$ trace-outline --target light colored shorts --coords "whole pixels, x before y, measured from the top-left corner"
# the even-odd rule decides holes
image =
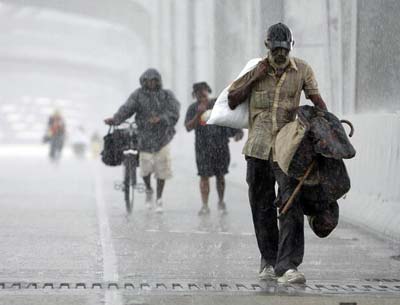
[[[141,176],[144,177],[154,173],[156,179],[166,180],[172,177],[171,162],[170,151],[170,147],[171,146],[167,145],[160,150],[160,151],[153,153],[144,152],[140,152],[140,161]]]

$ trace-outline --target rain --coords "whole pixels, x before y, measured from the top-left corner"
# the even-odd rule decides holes
[[[400,304],[400,191],[398,175],[400,168],[400,58],[397,51],[400,47],[400,1],[387,0],[0,0],[0,207],[0,304],[390,304]]]

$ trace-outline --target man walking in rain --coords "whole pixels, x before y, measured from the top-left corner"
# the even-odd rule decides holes
[[[163,207],[162,196],[166,180],[172,176],[171,166],[170,149],[169,145],[175,134],[175,126],[179,118],[180,105],[171,91],[162,88],[162,81],[160,73],[154,69],[149,69],[144,72],[140,78],[141,87],[132,93],[124,105],[122,105],[112,118],[105,119],[105,124],[117,125],[134,115],[138,130],[141,175],[143,178],[146,188],[146,204],[149,209],[152,209],[153,193],[153,189],[151,185],[151,174],[153,174],[157,180],[156,201],[156,212],[163,213]]]
[[[247,161],[247,181],[249,189],[249,198],[258,246],[261,254],[261,261],[259,277],[266,280],[278,277],[278,282],[287,283],[305,283],[305,276],[296,269],[302,263],[304,252],[304,216],[299,206],[300,202],[295,202],[280,221],[278,231],[275,186],[273,155],[275,137],[282,127],[295,119],[296,110],[299,105],[301,92],[304,91],[305,95],[315,106],[325,110],[326,106],[319,93],[318,87],[311,67],[304,61],[289,55],[294,43],[291,31],[286,25],[279,23],[268,28],[265,44],[268,50],[268,56],[258,63],[256,67],[233,83],[229,89],[229,107],[233,109],[243,102],[249,102],[249,131],[248,138],[243,151]]]
[[[219,200],[218,203],[218,209],[222,214],[226,214],[226,203],[224,202],[225,184],[225,176],[228,172],[230,160],[229,143],[229,138],[233,136],[237,142],[243,137],[243,131],[236,129],[214,125],[206,125],[201,116],[214,107],[215,100],[208,98],[212,90],[206,82],[200,82],[193,85],[193,96],[197,101],[190,105],[186,113],[185,124],[187,131],[195,130],[195,148],[197,169],[200,177],[200,189],[202,201],[202,206],[198,215],[206,215],[210,213],[208,202],[210,190],[210,185],[209,178],[215,176],[216,178],[216,186]]]

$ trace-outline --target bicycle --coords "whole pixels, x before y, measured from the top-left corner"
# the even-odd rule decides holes
[[[137,168],[139,165],[139,158],[138,141],[137,130],[135,122],[130,122],[126,121],[118,126],[125,125],[129,126],[126,128],[115,128],[120,130],[124,138],[124,145],[122,157],[122,164],[124,169],[123,184],[115,184],[115,189],[122,189],[124,193],[125,204],[128,215],[132,212],[134,203],[134,193],[135,189],[141,190],[143,187],[137,183]]]

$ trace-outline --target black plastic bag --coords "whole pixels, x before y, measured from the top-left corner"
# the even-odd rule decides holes
[[[102,162],[109,166],[118,166],[122,164],[123,158],[123,150],[126,145],[126,135],[124,135],[123,130],[115,129],[111,126],[107,134],[103,139],[104,144],[103,146],[103,150],[101,153]]]

